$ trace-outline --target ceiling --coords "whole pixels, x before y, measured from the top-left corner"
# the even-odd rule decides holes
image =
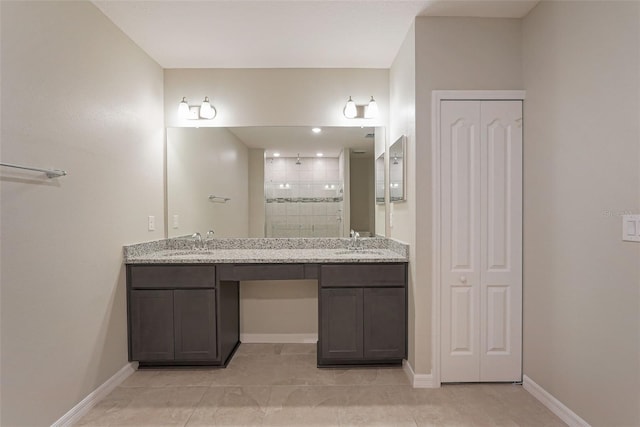
[[[274,152],[280,153],[281,157],[315,157],[319,151],[325,157],[338,157],[343,148],[347,147],[356,152],[353,157],[362,157],[373,158],[374,144],[374,138],[366,136],[374,134],[375,130],[371,127],[323,127],[319,133],[312,132],[311,127],[300,126],[300,127],[233,127],[227,128],[250,148],[258,148],[265,149],[266,157],[273,157]]]
[[[134,0],[93,0],[94,4],[117,26],[164,68],[390,68],[411,24],[416,16],[524,17],[538,1],[526,0],[487,1],[483,0],[429,0],[425,1],[393,0],[216,0],[201,1],[181,0],[146,1]]]

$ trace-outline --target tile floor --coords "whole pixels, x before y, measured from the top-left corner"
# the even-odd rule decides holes
[[[78,425],[91,426],[320,426],[564,426],[564,423],[518,385],[497,384],[446,385],[438,389],[412,389],[402,368],[317,369],[315,344],[242,344],[226,369],[188,369],[138,370],[80,420]]]

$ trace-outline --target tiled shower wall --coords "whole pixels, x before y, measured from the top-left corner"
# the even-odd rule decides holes
[[[343,202],[343,183],[340,178],[338,158],[313,158],[303,157],[297,165],[297,158],[267,158],[265,166],[266,228],[266,237],[340,237],[342,228]]]

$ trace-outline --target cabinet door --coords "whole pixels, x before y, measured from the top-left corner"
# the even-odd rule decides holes
[[[363,292],[364,304],[364,359],[401,359],[406,357],[406,317],[405,288],[365,288]]]
[[[174,359],[173,310],[173,290],[131,290],[131,301],[130,311],[131,321],[131,359],[138,361],[162,361]]]
[[[322,359],[342,360],[359,359],[363,358],[363,307],[362,288],[326,288],[320,290],[321,308],[320,319],[320,355]]]
[[[174,313],[175,355],[175,360],[198,360],[203,361],[217,359],[217,351],[216,315],[215,304],[215,289],[197,290],[191,289],[189,290],[174,290],[174,299],[173,303]]]

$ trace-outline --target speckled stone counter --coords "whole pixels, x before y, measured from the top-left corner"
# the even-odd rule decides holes
[[[201,263],[212,264],[235,263],[349,263],[408,262],[408,246],[394,239],[376,238],[359,238],[358,249],[351,248],[351,239],[341,238],[221,238],[208,241],[205,248],[197,248],[193,238],[174,238],[126,246],[124,248],[124,263],[129,264],[194,264]]]

